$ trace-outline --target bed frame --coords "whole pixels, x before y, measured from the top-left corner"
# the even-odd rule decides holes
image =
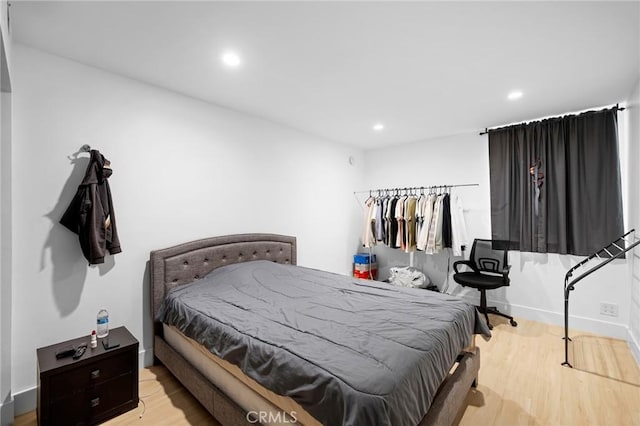
[[[161,362],[196,398],[223,426],[245,425],[250,424],[245,410],[207,379],[165,341],[161,323],[155,321],[156,315],[166,295],[172,288],[192,283],[217,268],[225,265],[255,260],[269,260],[279,263],[296,265],[296,237],[271,234],[239,234],[198,240],[151,252],[150,257],[150,270],[152,302],[152,312],[154,323],[154,359]],[[457,419],[470,388],[476,385],[480,363],[480,355],[478,347],[471,352],[466,352],[460,355],[455,369],[442,383],[428,412],[420,423],[421,426],[432,425],[450,425]]]

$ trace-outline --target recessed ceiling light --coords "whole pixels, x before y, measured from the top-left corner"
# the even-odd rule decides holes
[[[513,91],[508,94],[508,99],[511,100],[515,100],[520,98],[523,96],[523,92],[519,91]]]
[[[378,132],[383,130],[384,129],[384,125],[381,123],[377,123],[373,126],[373,130]]]
[[[241,60],[239,56],[236,52],[230,51],[225,51],[221,57],[222,60],[225,65],[231,68],[235,68],[239,66],[241,64]]]

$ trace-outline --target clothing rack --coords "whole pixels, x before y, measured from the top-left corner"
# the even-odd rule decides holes
[[[565,361],[561,364],[573,368],[568,359],[568,343],[571,339],[568,336],[568,319],[569,297],[570,292],[575,289],[575,284],[594,272],[598,270],[614,260],[619,258],[625,253],[631,250],[639,244],[640,240],[631,241],[627,238],[631,235],[634,236],[635,229],[630,230],[606,246],[592,254],[567,271],[565,276],[564,287],[564,315],[565,335],[563,339],[565,340]],[[586,265],[595,259],[601,261],[571,280],[574,273],[581,268],[586,268]]]
[[[424,191],[430,191],[434,190],[439,191],[446,191],[452,188],[461,187],[475,187],[480,185],[476,183],[471,183],[467,184],[459,184],[439,185],[406,187],[388,188],[373,189],[361,191],[354,191],[353,193],[357,200],[357,194],[369,194],[369,196],[373,196],[374,191],[379,195],[386,194],[390,195],[395,194],[418,194],[416,193],[424,194]],[[448,288],[449,284],[448,284],[450,268],[450,258],[448,255],[447,262],[447,274],[444,285],[443,291]],[[409,266],[413,267],[414,263],[414,256],[415,252],[409,252]],[[369,254],[373,253],[371,247],[369,247]]]
[[[354,194],[358,194],[369,193],[371,196],[373,192],[382,193],[390,193],[388,194],[404,192],[407,193],[412,192],[428,190],[444,190],[456,187],[462,187],[479,186],[479,184],[474,183],[472,184],[466,184],[444,185],[435,185],[429,186],[393,188],[375,189],[366,190],[362,191],[354,191]]]

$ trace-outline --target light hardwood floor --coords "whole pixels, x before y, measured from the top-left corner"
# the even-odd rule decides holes
[[[574,368],[570,368],[560,365],[564,359],[563,328],[535,322],[518,319],[519,327],[511,328],[507,321],[499,317],[493,317],[492,321],[496,326],[491,340],[487,342],[477,338],[482,354],[478,389],[471,391],[467,399],[468,404],[459,425],[600,425],[605,426],[640,425],[640,370],[626,342],[619,340],[574,331],[570,331],[569,360]]]
[[[569,357],[574,369],[561,366],[564,356],[563,331],[561,327],[518,319],[519,327],[513,328],[503,318],[491,316],[494,327],[492,339],[487,343],[479,336],[476,343],[481,349],[481,366],[478,387],[469,393],[466,406],[458,421],[459,426],[476,426],[493,425],[516,426],[522,425],[581,426],[586,425],[609,426],[640,425],[640,371],[625,341],[572,331]],[[197,402],[162,366],[141,370],[140,395],[142,401],[137,409],[111,420],[107,425],[218,425]],[[36,424],[35,411],[16,418],[16,426]]]

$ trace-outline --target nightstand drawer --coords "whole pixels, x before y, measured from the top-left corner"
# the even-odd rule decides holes
[[[112,378],[128,373],[132,372],[132,361],[130,352],[125,352],[119,355],[114,356],[104,360],[92,363],[80,368],[64,373],[55,375],[51,377],[51,386],[52,394],[55,399],[66,396],[88,387],[96,386],[107,381]]]
[[[99,386],[87,392],[89,408],[91,412],[91,417],[97,419],[101,417],[107,412],[123,405],[134,401],[134,393],[131,385],[132,381],[137,382],[137,378],[132,378],[131,374],[127,374],[114,379]],[[136,395],[134,406],[137,406],[138,400]]]
[[[61,424],[70,425],[75,425],[86,424],[87,419],[91,419],[91,423],[97,421],[110,411],[117,410],[124,405],[128,403],[133,406],[137,405],[137,400],[134,396],[134,390],[131,384],[133,379],[131,374],[125,374],[93,388],[87,389],[54,401],[51,403],[50,412],[53,425]]]
[[[73,396],[69,396],[52,404],[45,409],[49,416],[50,416],[48,420],[39,419],[39,424],[45,423],[44,424],[52,426],[72,426],[87,425],[90,414],[90,410],[86,402],[86,398],[84,394],[78,394]]]

